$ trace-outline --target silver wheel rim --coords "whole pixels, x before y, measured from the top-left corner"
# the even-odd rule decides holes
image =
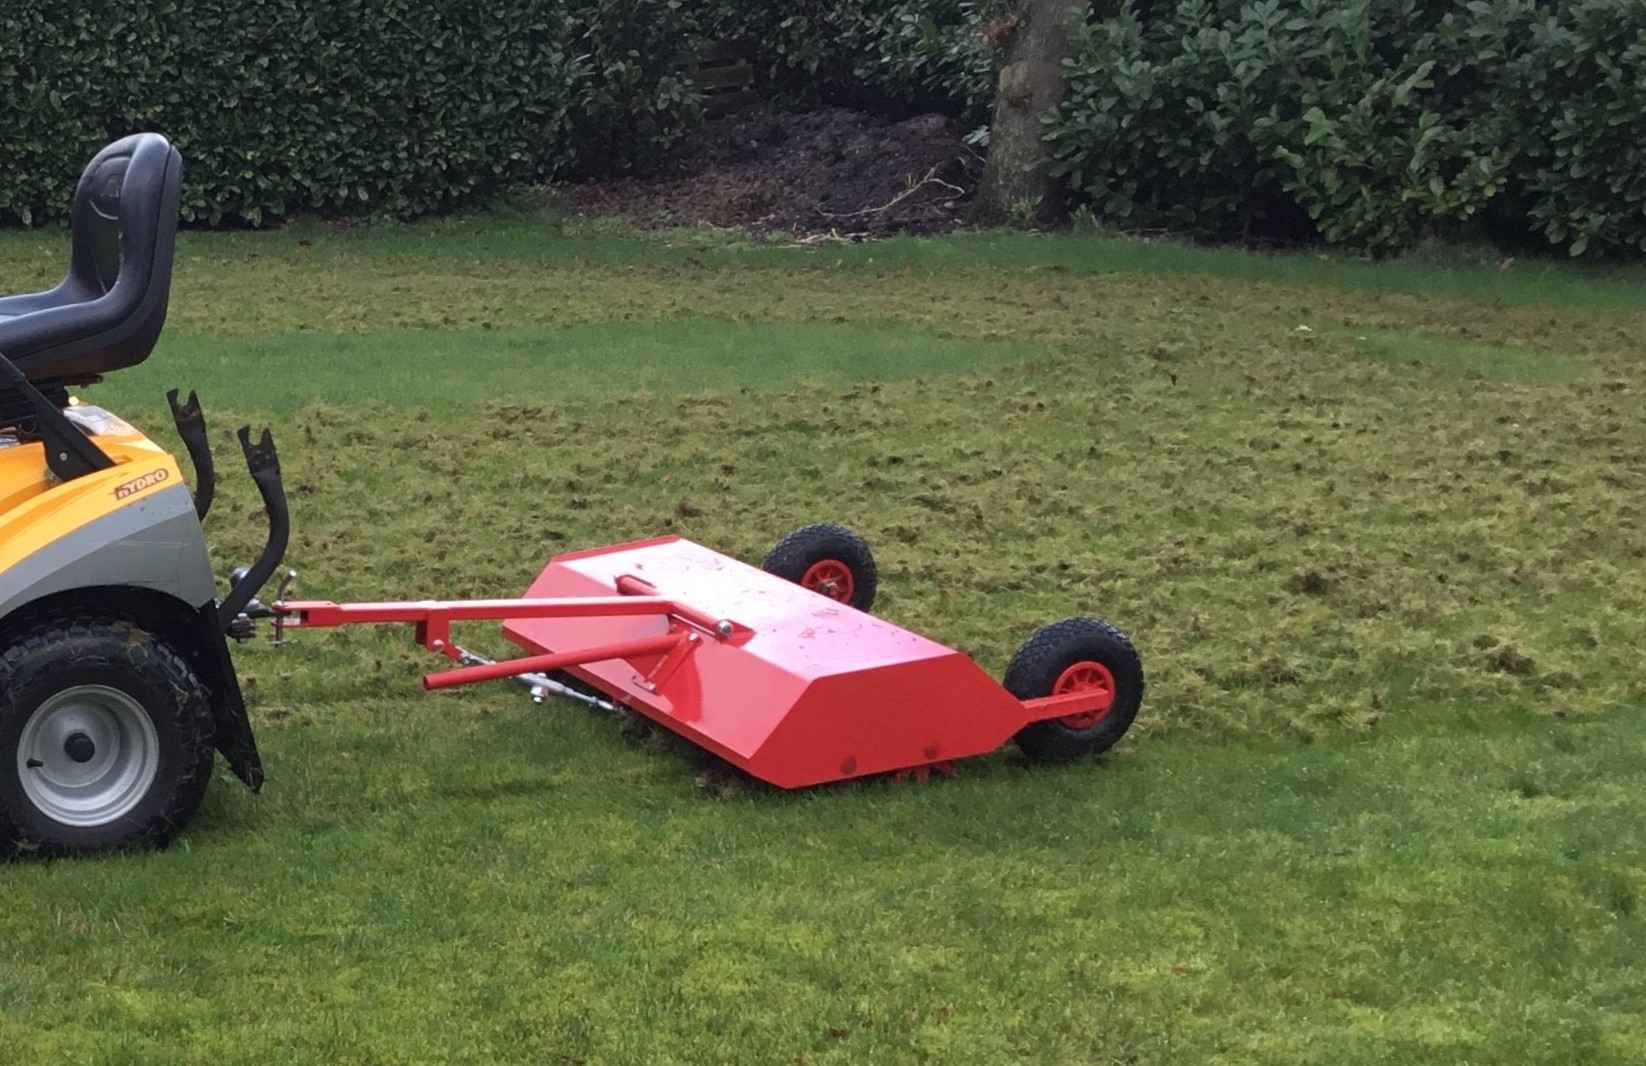
[[[139,701],[123,691],[100,685],[80,685],[63,690],[42,703],[23,726],[17,753],[17,769],[25,795],[44,815],[71,827],[100,827],[121,819],[140,803],[156,778],[160,760],[160,743],[152,719]]]

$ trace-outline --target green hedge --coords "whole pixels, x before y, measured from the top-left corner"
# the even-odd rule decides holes
[[[677,64],[701,39],[746,38],[760,47],[763,89],[782,98],[944,110],[977,125],[987,121],[995,62],[982,30],[1011,0],[503,0],[483,5],[445,0],[156,0],[10,1],[0,6],[0,84],[8,87],[5,125],[0,126],[0,221],[42,222],[64,217],[80,167],[109,138],[144,128],[166,131],[186,155],[184,214],[193,221],[259,224],[298,212],[406,216],[448,210],[516,184],[639,168],[656,161],[696,118],[696,104]],[[1382,253],[1489,217],[1499,227],[1576,254],[1646,251],[1646,4],[1639,0],[1152,0],[1085,23],[1077,38],[1067,104],[1048,117],[1047,134],[1061,172],[1105,223],[1229,238],[1306,235]]]
[[[1386,252],[1486,215],[1572,253],[1646,251],[1646,5],[1637,0],[1299,0],[1185,0],[1153,3],[1146,24],[1130,12],[1089,22],[1078,38],[1067,103],[1047,119],[1060,170],[1103,220],[1124,226],[1164,227],[1222,238],[1284,233],[1299,207],[1326,241]]]
[[[106,140],[141,129],[166,131],[185,155],[184,215],[194,221],[256,225],[301,211],[405,217],[450,209],[513,184],[610,172],[654,163],[696,116],[696,99],[679,74],[679,60],[704,39],[744,38],[759,45],[764,90],[790,102],[868,101],[909,110],[940,109],[976,122],[986,121],[993,62],[978,33],[988,12],[1006,0],[801,0],[783,5],[734,0],[503,0],[488,4],[440,0],[161,0],[136,5],[117,0],[11,0],[0,6],[0,83],[13,89],[0,139],[0,220],[38,223],[64,217],[80,167]]]
[[[1498,135],[1514,159],[1511,193],[1514,203],[1523,204],[1532,230],[1577,255],[1591,247],[1604,251],[1646,252],[1646,4],[1638,0],[1568,0],[1555,4],[1477,0],[1469,5],[1473,16],[1463,27],[1474,47],[1495,60],[1482,65],[1488,80],[1477,98],[1499,111]]]
[[[993,87],[993,57],[981,34],[989,17],[1008,6],[1012,0],[797,0],[772,4],[738,0],[680,0],[694,32],[709,39],[746,39],[759,45],[764,86],[798,103],[865,102],[901,111],[942,111],[974,123],[987,122]]]
[[[299,211],[407,216],[451,208],[515,183],[633,166],[656,158],[689,122],[696,104],[675,70],[682,42],[678,25],[658,16],[661,5],[635,0],[497,0],[484,4],[443,0],[169,0],[130,5],[122,0],[9,0],[0,7],[0,85],[8,86],[7,122],[0,130],[0,218],[32,223],[64,217],[81,166],[110,138],[139,129],[169,134],[185,156],[184,216],[193,220],[257,223]]]

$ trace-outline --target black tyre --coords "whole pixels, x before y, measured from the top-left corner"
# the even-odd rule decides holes
[[[1145,686],[1141,660],[1126,636],[1110,624],[1093,618],[1072,618],[1037,629],[1012,656],[1002,684],[1013,696],[1024,700],[1084,690],[1104,690],[1112,696],[1106,707],[1091,712],[1035,722],[1018,731],[1014,739],[1026,756],[1038,762],[1062,762],[1108,750],[1123,736],[1138,714]]]
[[[0,653],[0,856],[21,851],[52,855],[89,853],[138,844],[165,845],[193,818],[211,777],[214,729],[208,694],[183,657],[146,631],[121,621],[57,621],[23,634]]]
[[[767,556],[762,566],[765,571],[863,611],[870,610],[875,600],[878,580],[877,566],[867,543],[851,530],[836,524],[824,523],[805,526],[784,537]]]

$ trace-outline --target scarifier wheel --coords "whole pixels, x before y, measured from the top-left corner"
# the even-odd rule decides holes
[[[1094,618],[1071,618],[1042,627],[1029,637],[1012,657],[1002,684],[1013,696],[1024,700],[1079,691],[1099,691],[1109,696],[1106,705],[1089,712],[1031,723],[1016,734],[1015,741],[1027,757],[1038,762],[1062,762],[1105,751],[1116,743],[1135,720],[1144,690],[1144,674],[1139,656],[1125,635],[1108,623]]]
[[[822,523],[802,527],[784,537],[768,554],[762,565],[765,571],[865,612],[871,610],[877,591],[877,567],[868,544],[851,530],[838,524]]]

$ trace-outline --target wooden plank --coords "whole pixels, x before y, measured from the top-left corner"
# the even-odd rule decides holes
[[[747,41],[719,41],[705,43],[696,51],[695,59],[700,62],[709,63],[725,60],[751,60],[753,56],[753,47]]]
[[[736,65],[710,68],[702,68],[689,75],[691,82],[701,90],[709,91],[747,86],[753,83],[753,68],[745,62]]]

